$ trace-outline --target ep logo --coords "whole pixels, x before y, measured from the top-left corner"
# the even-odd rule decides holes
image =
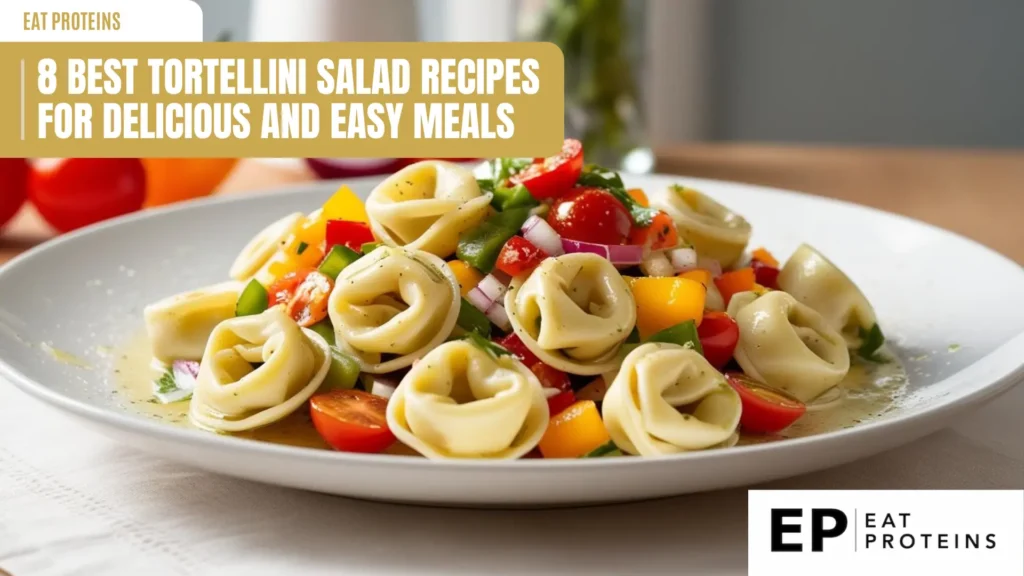
[[[771,516],[771,552],[804,552],[803,539],[799,536],[787,536],[787,534],[802,535],[805,520],[809,520],[810,550],[814,552],[823,552],[825,539],[835,538],[846,532],[849,522],[847,515],[841,510],[833,508],[811,508],[808,515],[803,508],[772,508],[770,512]]]

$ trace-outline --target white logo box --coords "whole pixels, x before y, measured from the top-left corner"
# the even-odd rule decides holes
[[[748,573],[752,576],[844,576],[884,576],[889,574],[935,576],[1019,576],[1024,574],[1024,490],[985,491],[777,491],[753,490],[748,493]]]

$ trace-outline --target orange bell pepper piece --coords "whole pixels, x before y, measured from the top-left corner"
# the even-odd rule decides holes
[[[609,442],[610,438],[595,403],[590,400],[582,400],[573,404],[552,418],[538,445],[539,450],[545,458],[578,458]]]
[[[644,207],[649,207],[649,202],[648,198],[645,193],[642,189],[630,189],[626,191],[637,203]]]
[[[679,241],[678,233],[674,222],[667,213],[660,211],[653,217],[651,225],[644,227],[634,227],[630,232],[629,244],[642,245],[649,243],[652,250],[659,250],[673,248],[678,245]]]
[[[454,260],[446,263],[459,283],[461,295],[465,298],[471,290],[480,283],[484,276],[481,272],[471,266],[460,260]]]
[[[719,277],[714,280],[719,290],[726,305],[728,304],[732,296],[741,292],[754,290],[755,284],[755,271],[750,267],[724,273]]]
[[[675,277],[641,277],[633,280],[630,284],[637,307],[637,319],[636,326],[642,340],[659,331],[692,319],[698,326],[702,321],[705,302],[706,288],[699,281],[687,278]]]
[[[710,271],[702,269],[693,269],[676,275],[681,278],[685,278],[699,282],[706,288],[709,286],[713,279]]]
[[[779,262],[766,248],[761,247],[756,249],[752,253],[752,259],[757,260],[767,265],[775,268],[779,268]]]

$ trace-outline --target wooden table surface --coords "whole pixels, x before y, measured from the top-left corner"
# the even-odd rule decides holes
[[[910,216],[968,236],[1024,264],[1024,226],[1020,220],[1024,210],[1024,151],[985,151],[855,148],[738,144],[707,144],[666,147],[657,151],[657,172],[739,181],[791,189],[855,202]],[[240,163],[223,184],[219,193],[237,193],[267,189],[314,178],[300,163],[247,160]],[[53,235],[30,208],[23,211],[0,237],[0,263]]]

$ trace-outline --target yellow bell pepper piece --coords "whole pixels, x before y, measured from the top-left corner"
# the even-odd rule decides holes
[[[475,268],[460,260],[454,260],[446,263],[456,278],[460,286],[461,296],[466,297],[471,290],[478,285],[483,278],[483,274]]]
[[[537,447],[545,458],[575,458],[580,457],[609,442],[610,438],[595,403],[590,400],[582,400],[573,404],[552,418]]]
[[[693,269],[676,275],[681,278],[685,278],[697,281],[707,288],[712,283],[712,275],[710,271],[701,269]]]
[[[700,281],[679,277],[643,277],[634,280],[631,287],[637,308],[637,328],[641,338],[645,339],[659,331],[692,319],[697,325],[701,324],[705,302],[706,288]]]
[[[343,185],[335,193],[322,207],[322,216],[324,220],[345,220],[369,223],[368,216],[363,201],[353,192],[348,187]]]
[[[764,294],[770,291],[770,289],[755,282],[753,286],[752,290],[755,294],[759,296]]]

